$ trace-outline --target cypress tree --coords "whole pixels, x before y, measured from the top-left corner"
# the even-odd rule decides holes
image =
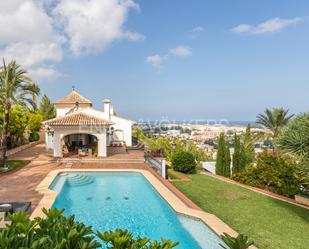
[[[224,168],[224,176],[226,177],[230,177],[231,175],[231,156],[229,147],[229,143],[226,143],[226,156],[227,160]]]
[[[243,170],[247,165],[253,162],[255,157],[255,153],[253,141],[251,133],[251,128],[249,123],[244,134],[243,142],[240,147],[240,155],[239,168],[239,172]]]
[[[241,144],[240,149],[240,156],[238,170],[240,172],[244,169],[247,164],[248,161],[246,156],[246,152],[244,144]]]
[[[229,149],[227,143],[226,144],[224,133],[221,133],[219,139],[217,155],[216,162],[216,174],[219,175],[227,177],[230,177],[230,158]]]
[[[240,137],[236,135],[236,133],[235,132],[234,139],[234,151],[232,163],[232,170],[233,174],[240,172],[241,160],[241,148]]]
[[[251,127],[249,123],[248,125],[245,132],[244,137],[244,141],[243,141],[245,153],[246,155],[246,162],[248,163],[252,163],[254,161],[255,155],[254,145],[251,133]]]

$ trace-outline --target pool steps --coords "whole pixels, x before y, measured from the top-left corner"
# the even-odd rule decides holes
[[[90,184],[94,182],[94,180],[91,176],[82,174],[76,174],[72,175],[68,175],[67,178],[67,184],[69,184],[71,186],[84,186]]]

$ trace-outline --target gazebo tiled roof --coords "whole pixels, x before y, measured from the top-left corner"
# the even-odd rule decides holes
[[[74,104],[78,102],[80,104],[88,104],[92,105],[92,102],[86,98],[82,96],[77,92],[74,89],[73,91],[68,94],[68,95],[63,98],[59,100],[54,102],[54,104]]]
[[[113,124],[113,123],[107,120],[100,118],[81,112],[76,112],[78,113],[74,113],[59,117],[45,121],[45,125],[52,126],[70,126],[89,125],[93,125],[108,126]]]

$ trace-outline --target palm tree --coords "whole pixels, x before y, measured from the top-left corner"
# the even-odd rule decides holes
[[[3,127],[2,134],[1,144],[0,167],[5,165],[7,146],[8,136],[9,118],[11,106],[15,104],[25,105],[29,104],[35,107],[35,97],[39,95],[40,90],[38,86],[32,82],[32,80],[27,76],[27,72],[20,67],[14,60],[7,65],[3,59],[3,65],[0,69],[0,93],[1,105],[4,111]]]
[[[54,118],[56,115],[56,111],[55,107],[47,96],[44,94],[41,100],[41,102],[38,111],[41,116],[42,116],[44,121],[50,119]]]
[[[288,115],[289,110],[285,110],[282,108],[274,108],[272,109],[266,109],[264,113],[265,114],[258,114],[256,122],[257,123],[261,125],[267,129],[271,132],[271,136],[273,139],[277,138],[280,132],[280,131],[288,122],[294,115]]]

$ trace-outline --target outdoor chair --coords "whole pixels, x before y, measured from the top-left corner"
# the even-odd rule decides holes
[[[31,211],[31,202],[9,202],[5,203],[0,203],[0,213],[4,213],[4,220],[6,220],[6,214],[8,213],[25,212],[30,213]]]

